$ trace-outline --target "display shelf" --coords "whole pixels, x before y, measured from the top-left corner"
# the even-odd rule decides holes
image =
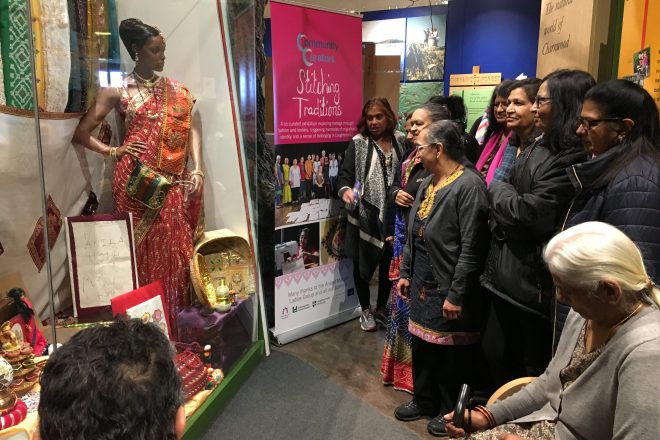
[[[237,393],[242,385],[249,377],[259,364],[265,353],[265,345],[263,339],[259,339],[253,343],[246,353],[234,367],[231,372],[187,421],[186,426],[182,440],[198,440],[207,432],[221,411],[231,400]]]

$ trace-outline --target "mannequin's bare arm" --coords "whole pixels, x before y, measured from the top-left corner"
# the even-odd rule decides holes
[[[100,90],[95,101],[81,120],[74,134],[73,142],[81,145],[91,150],[106,156],[110,154],[111,147],[103,143],[94,137],[92,133],[105,118],[117,105],[121,99],[121,95],[118,89],[113,87],[108,87]],[[116,153],[118,159],[125,154],[140,154],[146,151],[145,146],[139,142],[118,147]]]

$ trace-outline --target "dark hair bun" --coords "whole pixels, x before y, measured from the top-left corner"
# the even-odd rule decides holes
[[[129,19],[122,20],[119,26],[119,33],[122,41],[132,59],[135,60],[135,52],[134,47],[141,48],[151,38],[159,35],[160,31],[155,27],[145,24],[141,20],[134,18],[127,18]]]

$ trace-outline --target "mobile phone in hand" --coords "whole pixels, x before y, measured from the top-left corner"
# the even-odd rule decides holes
[[[470,388],[468,384],[463,384],[460,389],[453,415],[453,425],[459,428],[463,427],[464,416],[468,401],[470,392]]]

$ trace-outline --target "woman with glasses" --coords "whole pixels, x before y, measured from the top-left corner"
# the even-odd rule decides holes
[[[387,189],[391,185],[403,154],[402,147],[405,138],[404,134],[396,130],[396,117],[385,97],[375,97],[365,103],[357,128],[359,132],[350,142],[338,176],[339,196],[347,205],[353,208],[348,213],[348,222],[344,241],[346,256],[353,259],[355,286],[361,307],[360,326],[363,331],[375,331],[377,328],[371,308],[369,284],[376,267],[380,265],[377,309],[385,310],[390,290],[390,284],[387,271],[391,257],[391,245],[385,242],[384,226]],[[354,191],[357,181],[362,186],[361,194]]]
[[[471,382],[474,376],[471,369],[479,367],[480,338],[483,316],[478,286],[478,278],[487,249],[487,226],[488,204],[485,184],[477,172],[461,164],[464,155],[462,132],[456,124],[450,121],[438,121],[425,128],[417,139],[419,159],[430,175],[422,181],[410,211],[404,255],[400,269],[399,294],[408,300],[410,314],[408,327],[412,337],[413,379],[413,400],[395,409],[395,418],[404,421],[413,421],[425,416],[435,417],[428,424],[429,433],[436,435],[446,435],[442,415],[452,410],[461,383]]]
[[[565,171],[567,167],[586,160],[586,155],[575,132],[583,95],[595,84],[589,73],[573,70],[562,70],[551,73],[542,81],[531,107],[532,116],[543,135],[521,151],[507,179],[493,184],[489,188],[492,240],[485,273],[482,277],[482,285],[492,293],[494,309],[504,336],[503,379],[508,380],[523,376],[537,376],[544,371],[550,358],[552,344],[553,282],[541,257],[542,247],[559,229],[572,196],[571,184]],[[514,84],[510,93],[507,124],[512,125],[529,117],[521,112],[520,87]]]
[[[453,414],[447,414],[447,429],[453,437],[463,437],[467,431],[470,440],[521,439],[549,440],[560,439],[611,439],[630,440],[657,438],[660,431],[660,407],[654,397],[660,395],[660,291],[646,272],[640,251],[624,233],[610,225],[600,222],[587,222],[568,229],[553,237],[545,248],[543,256],[557,287],[556,296],[573,307],[555,354],[545,373],[510,397],[466,412],[462,428],[452,425]]]
[[[568,213],[566,227],[595,219],[615,226],[627,234],[640,247],[649,276],[658,283],[660,276],[660,127],[658,110],[653,99],[645,89],[631,82],[623,80],[611,80],[596,85],[586,93],[576,132],[593,159],[568,168],[568,173],[573,185],[575,198]],[[557,330],[560,331],[568,309],[558,304],[558,315]]]
[[[390,308],[389,319],[384,319],[387,323],[387,331],[381,366],[381,372],[384,384],[392,385],[395,389],[413,393],[412,371],[411,336],[408,330],[409,314],[407,301],[398,295],[397,284],[399,277],[400,267],[407,236],[407,220],[409,212],[420,185],[429,172],[424,169],[417,147],[421,133],[433,122],[450,119],[450,115],[447,109],[439,104],[427,103],[414,111],[407,123],[407,139],[412,146],[404,156],[402,164],[398,167],[394,182],[388,190],[387,209],[395,209],[393,230],[392,257],[389,267],[389,278],[393,283],[390,295]]]
[[[514,82],[513,80],[503,80],[494,90],[487,113],[488,117],[488,125],[484,138],[484,146],[480,156],[476,162],[476,168],[483,176],[488,186],[495,181],[500,181],[506,176],[513,165],[516,148],[508,141],[513,133],[507,125],[507,101],[510,89]],[[509,150],[507,160],[502,160],[505,156],[507,149]],[[500,171],[496,178],[496,171]]]

